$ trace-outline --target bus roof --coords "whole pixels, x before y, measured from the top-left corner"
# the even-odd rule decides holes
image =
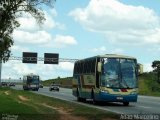
[[[99,55],[87,58],[78,60],[79,61],[81,61],[89,59],[98,58],[96,57],[105,58],[122,58],[133,59],[137,59],[134,57],[124,55],[114,54],[106,54],[104,55]]]
[[[114,58],[124,58],[133,59],[137,59],[134,57],[124,55],[114,54],[106,54],[104,55],[99,55],[96,57],[101,57]]]

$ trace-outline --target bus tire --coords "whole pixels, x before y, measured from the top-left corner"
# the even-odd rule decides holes
[[[80,101],[79,92],[78,87],[76,91],[77,101]]]
[[[124,107],[125,106],[128,106],[129,104],[129,102],[123,102]]]
[[[25,87],[23,87],[23,90],[29,90]]]
[[[95,105],[99,102],[95,100],[95,97],[93,89],[92,88],[91,94],[91,98],[94,105],[95,103]]]
[[[85,98],[81,98],[79,95],[79,91],[77,87],[76,96],[77,94],[77,101],[79,102],[83,102],[87,100]]]

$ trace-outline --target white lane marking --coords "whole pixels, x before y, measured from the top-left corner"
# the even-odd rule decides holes
[[[137,107],[147,108],[151,108],[153,107],[142,106],[138,106]]]

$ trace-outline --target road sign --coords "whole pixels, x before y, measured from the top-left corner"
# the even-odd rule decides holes
[[[36,64],[37,62],[37,53],[33,52],[23,52],[23,57],[22,62],[25,63],[32,63]]]
[[[55,53],[44,53],[44,64],[58,64],[59,62],[59,54]]]

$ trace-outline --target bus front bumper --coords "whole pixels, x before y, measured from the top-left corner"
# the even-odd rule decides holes
[[[110,94],[103,92],[98,93],[100,94],[95,95],[95,99],[98,101],[114,102],[137,102],[138,95],[136,94],[123,95],[115,94]]]

